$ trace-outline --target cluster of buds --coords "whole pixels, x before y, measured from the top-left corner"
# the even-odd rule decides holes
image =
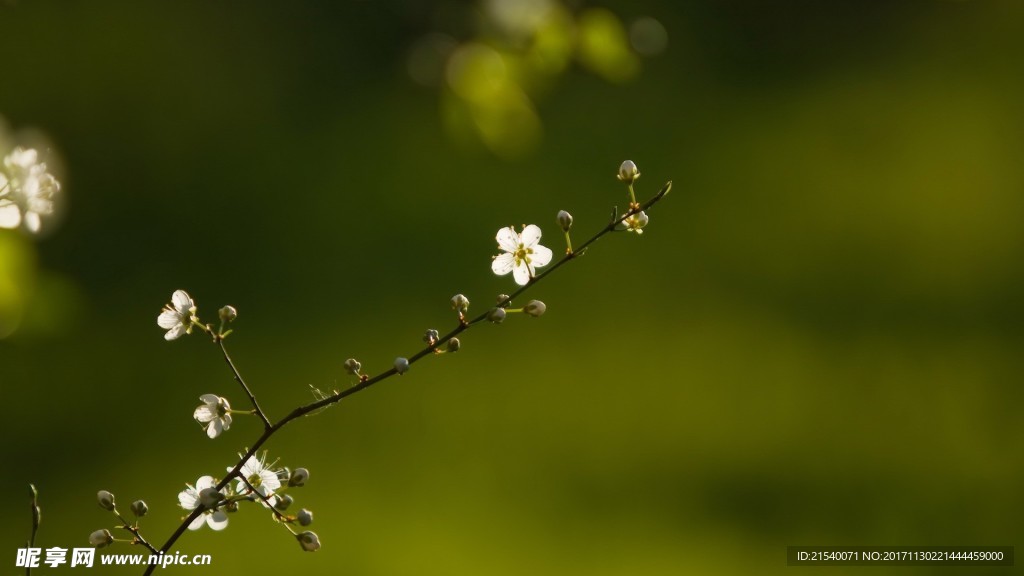
[[[99,490],[96,495],[96,500],[99,507],[113,514],[122,523],[117,527],[132,533],[133,539],[127,542],[134,544],[145,543],[138,530],[139,520],[148,513],[148,505],[142,500],[135,500],[128,507],[135,519],[134,523],[127,521],[117,508],[115,497],[109,490]],[[102,548],[116,542],[109,529],[100,529],[91,533],[88,539],[91,546]]]

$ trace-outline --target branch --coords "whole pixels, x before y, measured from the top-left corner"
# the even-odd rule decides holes
[[[272,436],[292,421],[338,402],[345,398],[399,373],[395,367],[369,378],[361,379],[356,385],[295,409],[272,426],[259,409],[253,396],[238,374],[227,354],[222,339],[220,342],[225,358],[252,401],[258,415],[262,417],[266,425],[265,430],[215,488],[220,492],[235,478],[241,478],[240,470],[248,459],[253,456]],[[498,303],[498,307],[503,307],[553,273],[566,263],[582,255],[588,246],[612,231],[628,218],[650,208],[660,201],[670,190],[673,183],[669,180],[657,194],[642,204],[635,204],[620,217],[613,216],[609,223],[580,246],[577,250],[567,253],[553,265]],[[460,324],[435,342],[431,343],[408,358],[410,366],[472,326],[486,320],[489,310],[468,321],[460,321]],[[207,509],[200,504],[188,515],[160,549],[164,554],[180,538],[194,519]],[[149,565],[143,575],[151,575],[156,565]]]
[[[27,548],[33,548],[35,541],[37,532],[41,522],[41,510],[38,504],[38,492],[36,488],[33,484],[29,484],[31,500],[32,526],[30,537],[27,543]],[[26,562],[26,576],[30,576],[31,572],[31,567]]]
[[[255,397],[235,366],[228,353],[224,344],[224,339],[220,336],[217,340],[226,362],[230,368],[234,376],[235,380],[239,383],[250,400],[256,415],[261,419],[264,424],[264,428],[268,429],[273,426],[260,407]]]

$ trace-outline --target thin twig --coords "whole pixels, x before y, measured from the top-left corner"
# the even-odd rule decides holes
[[[248,386],[243,379],[230,357],[225,347],[223,338],[217,338],[218,342],[226,362],[230,368],[233,374],[235,379],[241,386],[251,402],[255,413],[262,421],[266,430],[273,426],[260,407],[255,397]]]
[[[277,432],[294,420],[336,403],[349,396],[399,373],[395,367],[369,378],[362,379],[354,386],[321,399],[299,407],[271,426],[264,416],[265,430],[228,473],[215,487],[219,492],[234,478],[242,478],[240,471],[247,460],[251,457]],[[642,204],[635,206],[619,217],[614,216],[607,225],[572,252],[565,255],[553,265],[505,298],[497,304],[502,307],[534,286],[566,263],[583,254],[586,248],[608,233],[615,231],[616,227],[630,217],[651,207],[662,199],[671,190],[672,182],[668,181],[656,195]],[[427,355],[432,355],[435,350],[473,325],[487,319],[490,309],[468,321],[461,321],[457,327],[408,358],[410,366]],[[166,553],[170,548],[184,533],[192,521],[206,509],[200,505],[189,514],[161,548],[161,552]],[[225,350],[224,355],[236,376],[255,406],[255,399],[239,376]],[[149,576],[154,571],[155,565],[147,566],[144,576]],[[256,406],[257,414],[262,414]],[[223,339],[220,343],[224,349]]]
[[[146,540],[141,534],[137,527],[131,524],[115,509],[114,512],[117,517],[123,524],[121,528],[132,534],[134,538],[134,543],[140,544],[146,547],[155,555],[160,552]]]
[[[33,548],[35,541],[37,532],[41,522],[41,510],[38,504],[38,492],[34,484],[29,484],[31,500],[32,526],[30,537],[27,543],[27,548]],[[27,561],[26,566],[26,576],[30,576],[31,572],[31,565]]]

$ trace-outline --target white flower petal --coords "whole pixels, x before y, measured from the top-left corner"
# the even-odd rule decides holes
[[[179,493],[178,497],[180,506],[187,510],[193,510],[199,505],[198,492],[193,488],[189,487],[189,488]]]
[[[232,417],[230,414],[226,414],[220,418],[223,426],[223,430],[228,430],[232,422]]]
[[[520,240],[519,236],[512,227],[507,227],[499,230],[496,236],[496,239],[500,248],[507,252],[514,252],[519,249]]]
[[[532,247],[538,243],[542,235],[541,230],[538,226],[532,224],[525,227],[521,235],[521,242],[524,247],[528,248]]]
[[[211,405],[216,405],[220,402],[220,397],[214,394],[202,394],[199,398],[203,403]]]
[[[13,203],[9,203],[4,205],[0,205],[0,228],[15,228],[21,224],[21,212],[17,205]]]
[[[172,301],[176,310],[180,313],[187,313],[194,305],[192,299],[184,290],[176,290],[172,295]]]
[[[509,253],[505,253],[495,257],[492,263],[492,271],[498,275],[505,275],[512,271],[515,261],[513,254]]]
[[[181,317],[175,311],[166,309],[158,316],[158,325],[164,329],[171,329],[181,325]]]
[[[196,483],[195,488],[197,494],[203,490],[207,488],[216,488],[216,482],[212,476],[207,475],[199,478]]]
[[[223,510],[218,510],[207,516],[206,522],[212,530],[219,531],[227,527],[228,521],[228,516]]]
[[[209,424],[207,428],[207,433],[208,437],[212,439],[217,437],[223,430],[223,426],[222,421],[218,418],[214,418]]]
[[[259,463],[254,456],[250,456],[243,465],[240,471],[243,476],[247,478],[257,473],[261,468]],[[228,468],[229,472],[232,468]]]
[[[530,257],[531,265],[538,267],[542,267],[550,263],[553,255],[552,251],[547,247],[539,245],[536,245],[532,247],[533,253]]]
[[[529,282],[531,275],[528,267],[525,262],[521,262],[520,265],[514,267],[513,271],[513,275],[516,283],[520,285],[525,285]]]
[[[206,521],[206,516],[208,516],[204,513],[198,516],[191,522],[189,526],[189,530],[197,530],[201,528]]]
[[[24,215],[24,225],[30,232],[34,233],[38,233],[41,227],[41,220],[39,216],[36,212],[26,212]]]
[[[208,423],[218,418],[216,412],[210,405],[201,405],[194,410],[194,419],[201,423]]]
[[[281,486],[280,480],[275,472],[268,470],[262,470],[259,474],[261,481],[261,488],[265,488],[264,494],[278,490]]]
[[[186,333],[186,329],[184,325],[178,324],[169,330],[165,335],[165,340],[170,341],[174,340]]]

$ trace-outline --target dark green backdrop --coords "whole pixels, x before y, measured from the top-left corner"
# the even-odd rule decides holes
[[[1024,76],[1024,11],[1017,1],[621,2],[602,5],[624,24],[650,15],[669,32],[665,52],[620,64],[640,66],[627,78],[574,62],[527,87],[488,146],[472,134],[472,116],[448,88],[419,85],[408,74],[409,51],[431,32],[464,42],[489,32],[477,4],[404,2],[159,3],[19,0],[0,3],[0,113],[14,127],[44,130],[61,160],[66,201],[62,223],[43,239],[0,230],[0,296],[19,328],[0,342],[2,563],[9,574],[29,529],[26,483],[39,485],[44,513],[42,546],[80,547],[92,530],[113,525],[93,499],[98,488],[150,503],[144,533],[161,543],[182,517],[175,494],[202,474],[219,474],[260,431],[257,421],[239,417],[229,433],[209,441],[190,418],[201,394],[216,393],[245,404],[215,348],[198,336],[166,344],[154,320],[174,289],[188,289],[207,318],[228,302],[241,312],[230,344],[235,360],[273,418],[310,399],[309,384],[325,390],[350,384],[340,365],[354,355],[373,373],[419,348],[423,330],[453,325],[447,299],[463,291],[479,309],[513,284],[488,270],[498,227],[535,222],[558,253],[555,212],[570,210],[580,237],[602,226],[612,205],[626,199],[614,171],[626,157],[638,162],[642,197],[670,178],[676,184],[642,237],[615,235],[535,289],[549,313],[468,332],[459,355],[440,357],[287,429],[269,444],[271,457],[313,472],[297,503],[313,510],[323,550],[307,555],[263,511],[242,510],[223,533],[186,533],[175,549],[213,555],[213,568],[175,568],[175,572],[383,575],[860,574],[867,568],[787,568],[784,547],[795,544],[1019,544],[1021,530],[1024,237]],[[872,574],[978,573],[950,568],[872,568]]]

